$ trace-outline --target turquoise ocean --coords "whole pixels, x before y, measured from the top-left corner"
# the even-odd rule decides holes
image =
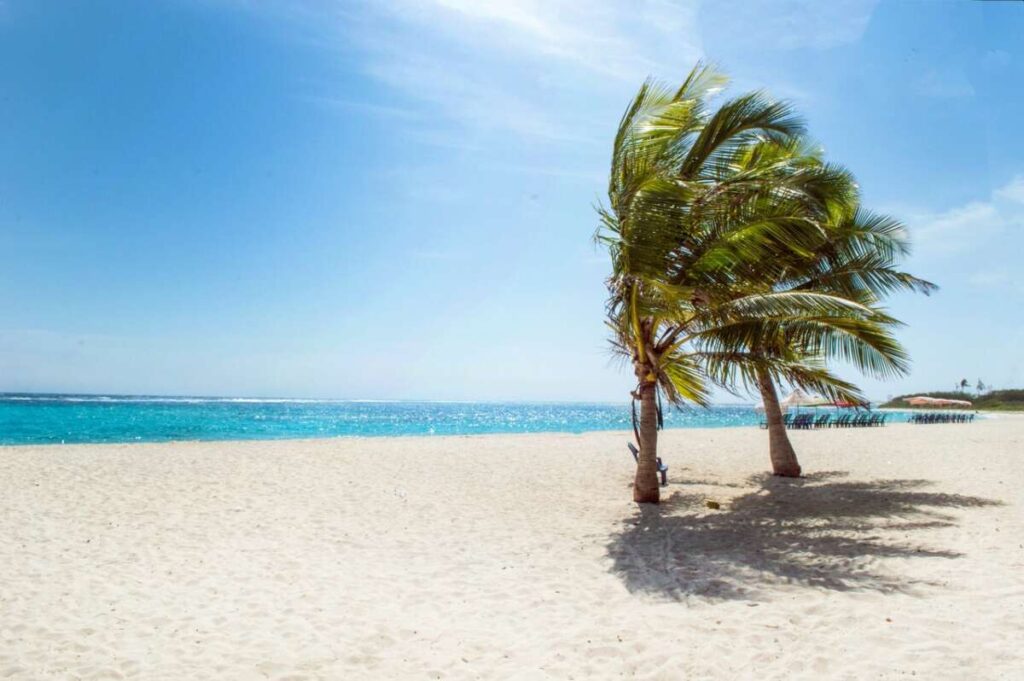
[[[632,429],[629,403],[490,403],[316,400],[44,394],[0,394],[0,444],[160,442],[178,440],[274,439],[361,436],[452,435],[549,432],[577,432]],[[665,409],[665,428],[708,428],[758,425],[761,416],[750,406],[717,406],[710,408]],[[905,414],[890,414],[889,421],[905,420]]]

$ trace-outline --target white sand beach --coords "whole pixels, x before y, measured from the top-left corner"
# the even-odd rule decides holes
[[[672,469],[664,505],[640,509],[629,500],[633,466],[622,433],[28,447],[0,448],[0,679],[544,679],[629,678],[654,679],[1012,679],[1024,670],[1024,418],[1006,416],[974,423],[792,433],[808,477],[797,481],[767,477],[767,434],[754,428],[663,432],[663,456]]]

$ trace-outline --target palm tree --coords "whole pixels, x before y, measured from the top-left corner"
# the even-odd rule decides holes
[[[714,363],[707,369],[718,383],[734,389],[738,382],[746,387],[755,386],[762,396],[768,428],[770,457],[774,475],[797,477],[802,471],[783,422],[776,386],[780,380],[839,399],[858,403],[864,401],[856,387],[832,374],[825,366],[831,360],[847,361],[862,372],[880,378],[904,374],[909,366],[906,354],[893,335],[900,323],[879,307],[882,299],[900,289],[928,294],[937,287],[898,269],[900,261],[910,252],[905,229],[897,220],[863,211],[848,191],[825,203],[826,212],[815,214],[821,206],[808,206],[807,216],[821,227],[822,242],[806,253],[790,253],[783,273],[769,288],[776,294],[813,292],[849,303],[835,306],[829,312],[804,309],[788,318],[736,320],[733,325],[709,331],[704,344],[718,349],[725,347],[745,349],[763,360],[731,368],[728,360]]]
[[[846,179],[824,164],[807,164],[800,155],[776,152],[791,147],[804,129],[789,107],[755,92],[726,101],[712,114],[706,101],[725,79],[711,68],[698,65],[678,89],[670,90],[649,80],[643,85],[621,120],[613,147],[607,209],[599,206],[601,225],[595,239],[609,248],[613,269],[608,281],[608,322],[613,334],[613,348],[631,364],[638,385],[631,395],[640,403],[638,434],[640,450],[633,495],[635,502],[659,501],[656,461],[660,395],[674,406],[688,401],[706,406],[709,395],[703,368],[708,353],[729,354],[729,366],[748,368],[755,359],[787,378],[795,378],[793,371],[772,360],[734,349],[699,351],[694,344],[700,337],[738,318],[783,319],[808,306],[823,313],[848,304],[813,292],[746,294],[741,282],[768,279],[781,273],[778,264],[818,244],[821,236],[806,228],[805,206],[833,194],[835,185]]]

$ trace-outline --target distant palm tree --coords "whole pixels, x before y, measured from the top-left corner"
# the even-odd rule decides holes
[[[613,271],[608,280],[608,321],[615,350],[630,362],[638,384],[632,397],[641,403],[637,427],[640,450],[633,494],[635,502],[658,502],[657,435],[660,419],[659,394],[672,404],[709,402],[705,365],[736,367],[771,366],[777,374],[796,381],[808,368],[791,366],[735,347],[698,349],[697,344],[718,330],[749,319],[781,321],[808,308],[825,315],[851,303],[812,291],[757,291],[746,282],[772,280],[796,254],[818,246],[821,236],[806,228],[805,206],[845,179],[823,164],[807,164],[801,155],[778,152],[791,147],[804,129],[787,105],[772,101],[759,92],[728,100],[712,113],[706,100],[725,80],[714,69],[698,65],[677,90],[647,81],[623,116],[614,142],[608,193],[609,207],[598,209],[602,222],[595,239],[609,248]]]

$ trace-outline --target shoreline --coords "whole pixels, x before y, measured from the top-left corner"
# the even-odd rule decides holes
[[[306,444],[352,441],[365,441],[370,442],[391,440],[408,441],[422,440],[430,442],[447,439],[457,440],[501,438],[556,437],[581,437],[591,435],[617,435],[633,437],[632,430],[589,430],[585,431],[550,431],[450,434],[397,434],[365,435],[349,434],[319,437],[288,437],[272,438],[164,440],[53,443],[7,444],[0,444],[0,452],[6,449],[84,447],[105,447],[180,445],[203,445],[218,444],[239,445],[249,443],[287,443]],[[740,426],[700,427],[669,427],[659,432],[673,431],[714,431],[728,429],[760,429],[755,425],[738,425]]]
[[[498,432],[455,434],[425,434],[421,433],[399,434],[344,434],[319,437],[276,437],[209,439],[141,440],[126,441],[47,443],[0,444],[0,452],[7,449],[53,447],[82,447],[105,446],[119,447],[129,445],[165,445],[192,444],[282,442],[294,443],[344,441],[348,440],[363,441],[375,441],[392,439],[405,440],[421,439],[430,441],[446,438],[454,439],[538,436],[583,436],[596,434],[628,436],[633,439],[633,432],[628,429],[567,431]],[[756,424],[705,426],[680,426],[668,425],[659,433],[674,432],[711,432],[735,430],[765,430]],[[985,418],[1018,418],[1024,420],[1024,413],[1005,411],[974,412]],[[901,422],[886,423],[883,428],[914,426],[919,425]],[[812,429],[807,432],[830,432],[835,428]],[[907,410],[876,409],[877,412],[893,412],[900,413]],[[928,424],[933,425],[948,425],[968,426],[972,424]],[[863,429],[851,428],[846,430],[857,432]],[[791,430],[787,432],[804,432]]]

